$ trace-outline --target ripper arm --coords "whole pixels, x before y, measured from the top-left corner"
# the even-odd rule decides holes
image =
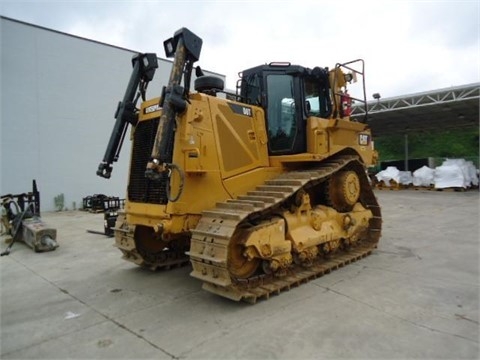
[[[103,160],[98,166],[97,175],[108,179],[111,175],[113,162],[118,160],[120,152],[129,122],[134,127],[138,120],[138,110],[135,108],[140,94],[145,101],[145,92],[148,84],[153,78],[155,71],[158,66],[156,53],[147,53],[145,54],[137,54],[132,59],[133,69],[123,100],[119,102],[115,115],[116,120],[107,147]]]

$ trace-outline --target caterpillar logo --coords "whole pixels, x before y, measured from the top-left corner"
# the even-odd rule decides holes
[[[161,109],[159,104],[154,104],[156,105],[147,106],[149,107],[144,108],[144,114],[148,114],[152,113]]]
[[[367,134],[359,134],[358,139],[359,145],[364,146],[368,145],[370,141],[370,136]]]

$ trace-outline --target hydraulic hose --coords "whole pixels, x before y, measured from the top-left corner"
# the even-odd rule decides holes
[[[180,167],[175,164],[171,163],[173,164],[167,164],[166,167],[167,167],[169,172],[168,175],[169,179],[166,183],[166,190],[167,198],[169,202],[176,202],[180,197],[183,191],[183,189],[185,178],[184,172],[182,171]],[[180,177],[180,182],[179,189],[177,194],[173,199],[171,196],[171,188],[170,181],[173,170],[177,171]]]

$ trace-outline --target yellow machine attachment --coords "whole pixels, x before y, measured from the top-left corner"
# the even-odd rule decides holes
[[[193,276],[203,281],[205,289],[232,299],[254,301],[318,276],[370,254],[381,236],[381,213],[366,173],[367,167],[375,163],[377,156],[366,120],[355,121],[350,118],[352,103],[365,103],[365,98],[355,98],[347,92],[347,86],[361,77],[364,91],[363,60],[338,65],[332,70],[317,67],[312,69],[286,63],[273,63],[244,70],[236,94],[224,92],[221,79],[206,75],[197,67],[194,93],[189,90],[193,63],[199,59],[201,40],[185,28],[164,43],[168,55],[175,56],[170,80],[161,97],[144,101],[135,113],[131,138],[132,150],[125,211],[118,218],[115,232],[116,244],[127,260],[152,269],[165,268],[191,261]],[[108,160],[103,167],[111,169]],[[179,85],[184,75],[184,86]]]

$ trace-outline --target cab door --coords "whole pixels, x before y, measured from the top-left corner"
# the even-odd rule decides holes
[[[286,155],[306,152],[306,122],[303,113],[303,105],[301,99],[300,79],[291,75],[277,72],[278,73],[267,73],[264,79],[266,91],[266,108],[268,139],[269,155]]]

